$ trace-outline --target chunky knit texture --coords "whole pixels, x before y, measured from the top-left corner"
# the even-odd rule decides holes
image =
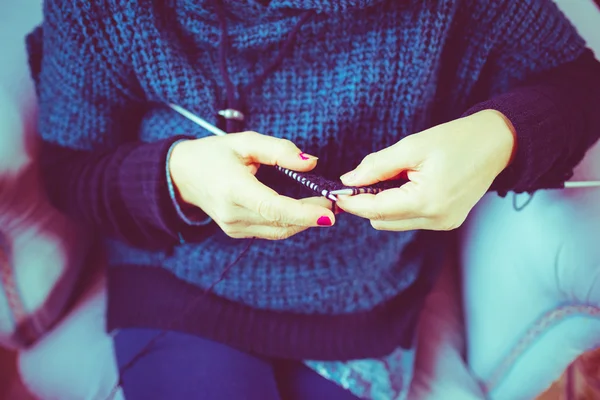
[[[110,266],[143,281],[145,269],[159,285],[154,269],[160,267],[201,290],[218,280],[223,269],[245,249],[247,242],[229,238],[214,227],[191,227],[180,219],[170,201],[163,166],[171,144],[180,138],[210,135],[164,106],[168,103],[176,103],[221,126],[217,112],[234,104],[247,115],[243,128],[290,139],[306,152],[320,156],[317,172],[332,180],[354,167],[365,155],[384,148],[410,134],[469,113],[482,107],[502,109],[518,128],[519,145],[513,166],[498,178],[494,189],[527,191],[561,185],[594,139],[589,125],[564,133],[578,123],[579,112],[565,102],[565,113],[548,113],[557,103],[524,115],[504,101],[492,102],[505,92],[531,105],[539,96],[535,90],[521,89],[524,82],[578,58],[584,51],[584,43],[550,0],[343,0],[222,1],[229,39],[224,48],[221,38],[223,30],[215,0],[91,1],[46,1],[44,26],[30,37],[31,63],[41,102],[40,132],[47,144],[46,160],[49,194],[58,207],[106,232]],[[445,236],[413,232],[398,233],[373,231],[368,221],[342,214],[333,229],[313,229],[281,242],[256,241],[213,291],[220,299],[246,307],[272,312],[272,322],[284,314],[338,316],[369,312],[394,301],[422,275],[433,276],[439,265]],[[276,173],[263,173],[259,178],[281,193],[295,197],[306,195],[305,189]],[[284,50],[281,62],[259,85],[252,82]],[[359,347],[351,332],[346,346],[336,349],[335,357],[343,357]],[[224,49],[231,91],[219,62]],[[295,26],[299,27],[294,43],[286,49],[286,38]],[[222,332],[235,317],[230,311],[228,321],[219,321]],[[414,308],[426,293],[414,293]],[[386,346],[359,355],[392,350]],[[188,243],[177,244],[178,235]]]

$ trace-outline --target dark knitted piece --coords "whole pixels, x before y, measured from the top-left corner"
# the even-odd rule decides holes
[[[368,186],[358,187],[350,187],[345,185],[338,181],[330,180],[319,175],[311,173],[305,173],[292,171],[279,167],[275,167],[279,171],[295,180],[314,193],[331,199],[330,191],[345,189],[352,189],[354,193],[352,193],[353,195],[365,193],[376,194],[384,190],[399,187],[404,183],[406,183],[406,180],[394,180],[382,182]],[[335,201],[335,197],[331,200]]]
[[[160,104],[175,103],[216,124],[218,110],[239,105],[246,116],[244,128],[291,140],[303,150],[320,158],[315,174],[331,181],[355,167],[365,155],[392,145],[405,136],[458,117],[482,104],[501,109],[518,128],[519,147],[513,166],[498,179],[495,189],[525,191],[561,184],[600,130],[597,117],[593,115],[599,100],[597,65],[584,56],[584,43],[550,0],[405,0],[321,0],[223,1],[228,35],[227,74],[232,82],[223,81],[222,22],[212,0],[123,1],[46,1],[44,27],[29,38],[31,64],[40,102],[39,132],[47,143],[43,154],[44,172],[50,198],[61,210],[105,232],[110,264],[110,327],[151,325],[159,329],[169,325],[183,299],[195,298],[220,278],[222,271],[247,247],[247,242],[229,238],[213,224],[205,227],[188,226],[178,215],[169,197],[165,157],[179,134],[200,138],[209,134]],[[207,300],[194,308],[180,328],[217,340],[279,356],[306,357],[316,341],[322,358],[381,355],[396,344],[410,343],[417,311],[433,281],[444,253],[446,235],[426,232],[382,232],[373,230],[368,221],[341,213],[332,229],[312,229],[280,242],[257,241],[213,290],[219,306]],[[307,190],[271,168],[260,168],[258,178],[282,194],[304,198]],[[567,71],[578,71],[567,84],[542,73],[563,66]],[[380,312],[381,308],[398,300],[397,312]],[[555,122],[540,129],[539,122],[551,117]],[[270,71],[259,84],[250,85],[266,70]],[[177,279],[157,280],[157,271]],[[328,317],[340,321],[334,329],[327,325]],[[147,292],[137,299],[135,286]],[[179,282],[186,285],[185,293],[177,290]],[[287,40],[296,28],[295,40]]]

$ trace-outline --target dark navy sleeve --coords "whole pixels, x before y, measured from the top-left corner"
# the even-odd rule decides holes
[[[181,238],[195,236],[194,230],[202,229],[194,221],[182,219],[170,196],[174,189],[166,168],[172,144],[187,137],[178,136],[151,143],[141,143],[138,138],[139,127],[146,109],[146,101],[129,79],[131,75],[120,56],[126,52],[116,46],[127,42],[127,38],[111,38],[108,32],[88,28],[105,26],[95,12],[95,2],[84,8],[66,0],[47,0],[44,4],[44,23],[27,37],[30,66],[38,97],[39,108],[38,131],[42,141],[40,152],[41,172],[50,201],[61,211],[110,237],[115,237],[137,246],[147,248],[167,248],[181,242]]]
[[[492,189],[504,195],[507,191],[532,192],[538,189],[563,187],[565,181],[571,178],[574,169],[583,158],[586,152],[600,137],[600,63],[594,57],[591,51],[587,50],[575,60],[542,73],[531,76],[517,87],[478,104],[469,109],[465,115],[488,109],[497,110],[509,119],[515,128],[517,139],[517,147],[513,161],[494,183]]]
[[[575,27],[552,0],[464,0],[467,9],[475,11],[466,13],[471,41],[479,53],[486,56],[478,60],[484,67],[472,91],[464,115],[469,115],[481,110],[492,109],[500,112],[510,120],[516,131],[516,150],[511,163],[497,178],[491,188],[504,196],[508,191],[529,192],[546,188],[560,188],[573,175],[573,170],[600,135],[600,66]]]

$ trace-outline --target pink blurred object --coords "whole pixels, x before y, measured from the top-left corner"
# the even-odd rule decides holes
[[[35,97],[27,66],[23,40],[25,33],[41,19],[40,1],[4,1],[0,6],[0,44],[5,62],[0,63],[0,241],[0,344],[14,349],[28,346],[45,334],[61,315],[73,291],[89,242],[86,232],[51,207],[44,194],[39,181],[36,162]]]

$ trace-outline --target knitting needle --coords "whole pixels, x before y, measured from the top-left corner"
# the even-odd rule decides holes
[[[564,188],[585,188],[600,187],[600,181],[572,181],[568,182],[565,182],[564,186],[566,187]]]
[[[226,135],[226,132],[211,124],[180,106],[173,104],[169,104],[170,107],[177,112],[208,131],[217,136],[222,136]],[[565,182],[564,187],[567,188],[591,188],[600,187],[600,181],[571,181],[569,182]],[[328,193],[336,198],[332,201],[338,201],[335,196],[344,195],[354,195],[354,189],[338,189]]]
[[[169,104],[169,107],[198,125],[199,125],[211,133],[217,136],[223,136],[228,135],[224,131],[206,121],[185,109],[177,105],[173,104]]]
[[[591,188],[600,187],[600,181],[571,181],[564,183],[564,188]],[[334,190],[330,192],[332,194],[336,196],[345,195],[352,195],[355,193],[354,189],[340,189],[338,190]]]
[[[177,105],[170,103],[169,107],[191,121],[202,127],[211,133],[217,136],[225,136],[227,133],[187,110]],[[310,187],[305,179],[303,181],[297,172],[278,166],[274,167],[289,177],[302,184]],[[328,199],[334,202],[337,202],[337,197],[324,189],[321,194]]]
[[[354,189],[337,189],[339,190],[334,190],[330,192],[332,194],[336,196],[342,195],[346,196],[353,195],[354,193]]]

